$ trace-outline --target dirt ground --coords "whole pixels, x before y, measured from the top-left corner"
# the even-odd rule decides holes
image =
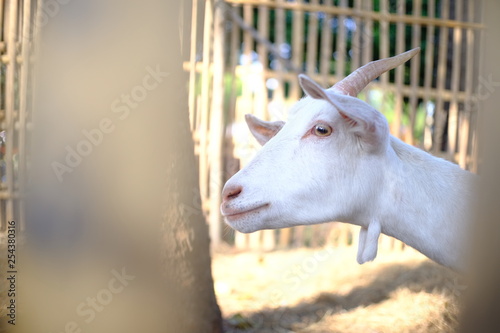
[[[213,258],[213,272],[217,297],[224,317],[226,332],[297,332],[301,333],[352,332],[454,332],[457,327],[457,319],[460,309],[460,294],[466,289],[459,276],[448,269],[434,263],[412,249],[396,252],[380,252],[374,262],[358,266],[356,260],[356,250],[352,248],[301,249],[263,253],[216,253]]]

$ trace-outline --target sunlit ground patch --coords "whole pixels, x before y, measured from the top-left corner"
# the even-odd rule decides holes
[[[432,262],[413,250],[390,252],[381,251],[375,261],[364,265],[356,264],[356,248],[315,249],[302,249],[262,253],[215,254],[213,264],[216,294],[226,321],[227,332],[282,332],[288,331],[308,333],[317,332],[452,332],[456,329],[459,309],[459,296],[464,287],[455,273]]]

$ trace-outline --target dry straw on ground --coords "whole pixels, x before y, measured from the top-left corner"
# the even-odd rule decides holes
[[[465,288],[459,276],[449,270],[434,263],[412,250],[393,253],[380,253],[375,262],[359,266],[355,260],[355,249],[351,248],[315,250],[297,250],[267,253],[216,254],[214,258],[213,266],[217,297],[225,318],[227,332],[299,332],[303,333],[336,332],[455,332],[460,307],[459,296]]]

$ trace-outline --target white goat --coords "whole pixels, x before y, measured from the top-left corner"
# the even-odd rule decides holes
[[[236,230],[247,233],[263,229],[271,229],[336,221],[351,223],[361,226],[357,261],[361,264],[376,258],[379,234],[383,233],[396,238],[413,247],[437,262],[457,270],[462,269],[466,224],[470,219],[469,205],[476,176],[445,160],[437,158],[390,135],[387,121],[381,113],[355,96],[371,81],[383,73],[405,62],[419,52],[417,48],[394,57],[372,62],[362,67],[329,89],[323,89],[307,76],[299,75],[300,85],[307,95],[291,108],[287,123],[262,121],[251,115],[246,116],[247,125],[260,144],[264,145],[253,160],[226,183],[222,195],[221,211],[227,223]]]

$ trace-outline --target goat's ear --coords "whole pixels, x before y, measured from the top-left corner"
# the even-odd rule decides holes
[[[315,99],[321,99],[328,100],[328,96],[325,89],[324,89],[320,86],[314,81],[306,75],[304,74],[299,74],[298,79],[299,77],[299,83],[305,93],[311,97]]]
[[[245,119],[249,128],[251,132],[259,143],[263,145],[278,133],[284,125],[286,123],[282,121],[273,121],[275,122],[265,121],[261,120],[254,116],[250,114],[246,114]]]
[[[374,152],[385,149],[389,136],[389,127],[386,119],[381,113],[365,102],[355,97],[335,94],[328,95],[328,101],[336,108],[347,127],[347,129],[360,138],[363,145],[369,151]]]

